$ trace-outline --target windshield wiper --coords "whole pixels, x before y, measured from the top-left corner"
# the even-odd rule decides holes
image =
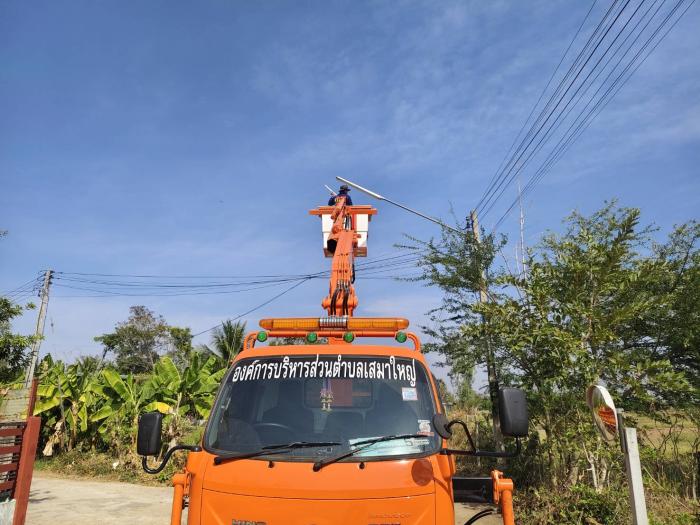
[[[260,456],[275,452],[290,451],[295,449],[328,446],[334,446],[342,444],[338,442],[311,442],[301,441],[284,444],[271,445],[263,447],[259,450],[250,452],[238,453],[221,455],[214,457],[214,464],[218,465],[226,461],[232,461],[240,459],[246,459]]]
[[[377,443],[382,442],[401,439],[420,438],[426,438],[426,435],[422,434],[401,434],[399,435],[390,435],[359,441],[352,444],[355,448],[347,452],[331,457],[316,461],[313,466],[313,471],[316,472],[328,465],[334,463],[351,456]]]

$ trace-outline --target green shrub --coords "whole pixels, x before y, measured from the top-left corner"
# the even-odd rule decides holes
[[[598,492],[586,485],[574,485],[570,489],[557,492],[545,490],[528,490],[516,492],[515,505],[518,522],[535,525],[542,525],[554,523],[561,525],[577,525],[581,524],[592,525],[621,525],[629,523],[629,515],[627,509],[627,493],[621,490],[609,490]]]

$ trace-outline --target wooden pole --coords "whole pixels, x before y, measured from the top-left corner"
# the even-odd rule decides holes
[[[22,436],[22,441],[15,490],[14,489],[15,509],[13,521],[13,525],[24,525],[26,517],[36,452],[41,423],[40,417],[36,416],[31,416],[27,418],[27,423]]]

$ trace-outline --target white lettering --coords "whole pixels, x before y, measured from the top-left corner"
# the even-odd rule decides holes
[[[285,356],[281,359],[273,360],[266,360],[257,359],[247,364],[238,365],[234,370],[231,376],[231,382],[261,380],[294,378],[355,379],[369,379],[390,380],[406,382],[415,387],[417,376],[415,358],[409,362],[399,361],[394,357],[374,359],[364,359],[348,358],[341,355],[321,357],[318,353],[315,357],[295,357]]]

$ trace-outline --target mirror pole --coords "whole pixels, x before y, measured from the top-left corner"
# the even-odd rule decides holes
[[[452,426],[456,425],[460,425],[463,429],[465,433],[470,445],[474,451],[478,451],[477,450],[476,446],[470,433],[467,425],[464,421],[456,419],[449,422],[445,427],[451,432]]]
[[[624,411],[621,409],[617,409],[617,419],[621,448],[624,455],[625,468],[628,480],[629,495],[633,521],[633,525],[648,525],[648,521],[639,453],[636,428],[624,426]]]

